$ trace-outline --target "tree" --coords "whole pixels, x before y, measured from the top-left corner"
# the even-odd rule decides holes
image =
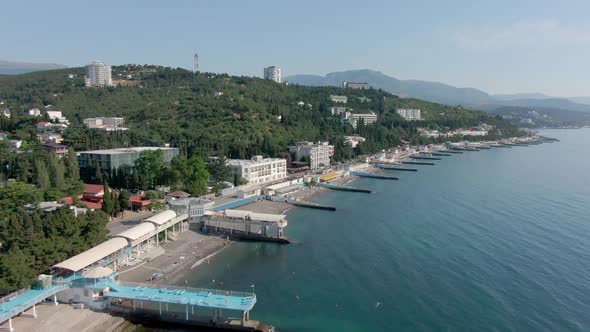
[[[207,193],[207,182],[209,178],[209,173],[204,162],[201,158],[196,156],[192,156],[189,160],[190,171],[188,180],[187,191],[194,196],[198,196],[203,195]]]
[[[37,185],[43,190],[47,189],[50,185],[50,181],[48,172],[44,162],[41,160],[36,160],[35,163],[36,175],[37,181]]]
[[[178,189],[184,190],[195,196],[203,195],[207,193],[207,182],[209,178],[209,173],[204,162],[200,157],[194,156],[188,159],[182,156],[178,156],[173,159],[171,164],[174,177],[173,185]]]
[[[119,194],[118,198],[119,204],[120,209],[124,217],[124,215],[125,211],[129,209],[130,205],[129,198],[129,193],[126,189],[122,189]]]
[[[120,202],[117,195],[115,191],[114,190],[110,192],[111,200],[111,201],[113,205],[112,211],[112,215],[113,215],[116,217],[121,210]]]
[[[49,165],[49,172],[51,176],[51,183],[53,187],[59,190],[65,190],[65,168],[62,161],[58,159],[55,154],[50,153],[48,157]]]
[[[2,218],[0,218],[0,242],[2,246],[0,253],[0,293],[7,293],[30,285],[38,274],[45,272],[48,267],[77,254],[105,240],[106,236],[106,218],[104,213],[91,211],[75,216],[69,208],[64,207],[52,212],[45,212],[38,210],[29,211],[25,213],[20,206],[15,210],[1,210]]]
[[[26,204],[35,204],[41,202],[43,195],[42,191],[36,188],[32,185],[21,182],[13,182],[1,187],[0,188],[0,213],[15,210]]]
[[[102,211],[104,211],[107,215],[111,215],[113,213],[115,206],[107,181],[105,180],[103,184],[103,190],[104,192],[102,206]]]
[[[156,179],[161,173],[165,166],[164,161],[163,152],[160,150],[145,150],[147,151],[142,151],[138,159],[135,160],[134,165],[134,172],[136,172],[140,183],[140,187],[143,189],[151,189],[155,188],[156,184]]]
[[[227,181],[231,178],[231,170],[226,164],[225,158],[209,158],[206,163],[208,171],[210,175],[216,182]]]
[[[75,152],[73,148],[69,148],[68,153],[68,154],[65,159],[67,168],[67,177],[73,181],[78,181],[80,178],[80,172],[77,157]]]

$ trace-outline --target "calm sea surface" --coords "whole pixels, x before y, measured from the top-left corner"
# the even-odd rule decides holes
[[[373,194],[333,192],[316,198],[317,202],[338,207],[336,212],[296,209],[290,213],[287,235],[298,243],[289,245],[238,243],[214,258],[209,265],[187,277],[190,285],[201,287],[214,287],[212,280],[223,282],[223,288],[248,291],[253,283],[259,299],[251,317],[276,326],[279,331],[488,331],[590,331],[590,129],[577,130],[549,130],[544,133],[562,142],[536,146],[486,150],[445,157],[434,166],[421,166],[418,173],[385,171],[389,174],[399,174],[400,181],[360,179],[352,185],[375,190]]]

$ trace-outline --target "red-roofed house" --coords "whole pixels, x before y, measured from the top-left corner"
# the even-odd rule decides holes
[[[78,204],[81,204],[90,209],[101,210],[102,208],[102,197],[100,201],[94,201],[83,200],[83,195],[78,195],[77,198]],[[74,199],[71,197],[64,197],[60,199],[60,203],[67,205],[74,205]]]
[[[131,209],[134,210],[143,210],[147,208],[152,201],[149,199],[147,199],[145,194],[139,194],[141,195],[137,195],[131,196],[129,200],[131,204]]]
[[[98,202],[102,201],[103,198],[105,193],[104,192],[104,187],[103,185],[91,184],[85,184],[85,188],[82,197],[83,200],[94,202]]]
[[[60,202],[63,204],[69,205],[73,205],[74,203],[74,201],[72,197],[64,197],[60,199]]]
[[[51,123],[49,122],[44,121],[42,122],[38,122],[37,125],[37,129],[39,130],[43,130],[51,126]]]
[[[102,202],[93,202],[81,200],[80,203],[81,204],[85,205],[86,207],[90,209],[101,210],[102,208]]]

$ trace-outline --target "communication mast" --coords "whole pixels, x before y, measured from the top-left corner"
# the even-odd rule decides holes
[[[198,70],[198,53],[196,53],[194,54],[193,69],[193,73],[196,73]]]

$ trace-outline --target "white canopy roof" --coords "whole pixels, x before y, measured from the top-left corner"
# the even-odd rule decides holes
[[[53,266],[55,268],[60,268],[69,270],[75,272],[79,271],[88,266],[95,263],[108,256],[126,247],[128,243],[127,239],[120,238],[113,238],[98,245],[88,250],[66,260]]]
[[[176,217],[176,213],[172,210],[166,210],[164,211],[159,213],[144,220],[144,222],[151,222],[159,226],[163,225],[171,220]]]
[[[138,239],[148,234],[156,229],[154,225],[155,224],[153,224],[149,222],[144,222],[140,224],[139,224],[116,235],[114,236],[126,238],[129,240],[133,241]]]
[[[273,214],[257,213],[249,211],[241,210],[236,210],[228,209],[224,211],[224,212],[227,217],[234,218],[241,218],[258,221],[273,222],[279,222],[285,219],[287,215],[277,214]]]

